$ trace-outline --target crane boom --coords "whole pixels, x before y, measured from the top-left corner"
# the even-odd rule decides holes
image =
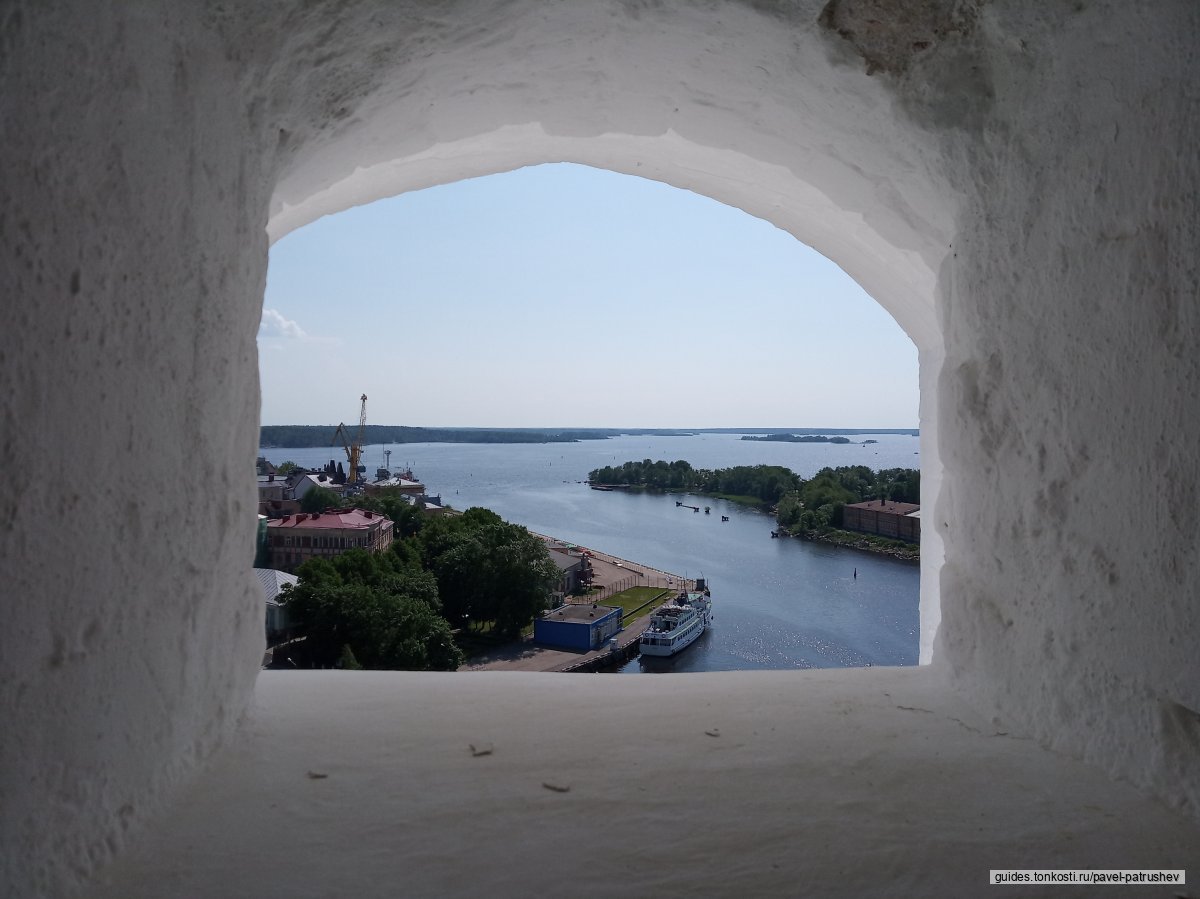
[[[350,446],[351,455],[350,462],[351,469],[349,481],[352,485],[358,483],[359,473],[359,467],[366,424],[366,408],[367,396],[365,392],[361,397],[361,404],[359,426],[355,441]]]
[[[344,423],[339,423],[335,431],[331,444],[332,446],[340,442],[343,448],[346,453],[348,462],[352,462],[353,456],[350,446],[349,436],[345,427]],[[348,475],[348,479],[353,479],[353,469]]]
[[[358,432],[352,441],[343,422],[338,425],[332,443],[336,443],[340,439],[348,458],[349,468],[347,475],[347,483],[353,485],[359,482],[359,467],[366,424],[366,405],[367,397],[365,393],[361,397],[361,405]]]

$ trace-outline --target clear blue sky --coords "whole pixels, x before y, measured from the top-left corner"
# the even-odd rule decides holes
[[[567,164],[540,166],[401,195],[319,220],[281,239],[272,249],[259,342],[263,424],[325,424],[357,420],[360,394],[368,394],[368,422],[389,425],[497,427],[916,427],[918,411],[917,350],[893,319],[835,265],[774,226],[707,198],[648,180]]]

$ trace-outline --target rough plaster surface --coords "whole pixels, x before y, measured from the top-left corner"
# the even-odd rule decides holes
[[[98,899],[148,899],[165,895],[220,899],[268,896],[669,896],[956,897],[988,895],[1063,896],[1063,886],[1025,890],[987,886],[990,869],[1105,867],[1186,869],[1199,861],[1200,826],[1085,765],[1054,755],[983,720],[967,703],[944,690],[931,668],[761,672],[641,677],[500,673],[454,675],[350,672],[268,672],[259,678],[257,715],[228,751],[184,796],[172,816],[110,872],[93,894]],[[1136,888],[1137,897],[1173,897],[1179,887]]]
[[[257,400],[254,342],[269,239],[329,212],[407,189],[548,160],[570,160],[657,178],[739,206],[791,232],[840,263],[896,317],[920,349],[926,537],[922,602],[922,659],[934,662],[928,691],[955,689],[988,719],[1087,760],[1195,817],[1200,809],[1200,675],[1197,670],[1198,343],[1197,15],[1190,0],[1048,4],[865,0],[683,3],[478,0],[430,4],[358,0],[147,6],[49,0],[0,6],[0,290],[9,326],[0,331],[2,450],[29,475],[0,480],[3,652],[0,656],[0,882],[16,895],[61,893],[115,853],[128,827],[147,823],[241,716],[252,688],[262,621],[250,573]],[[944,735],[921,713],[897,716],[852,689],[818,714],[828,725],[805,736],[817,766],[843,757],[837,701],[880,713],[861,733],[941,754]],[[238,749],[218,758],[216,776],[238,784],[248,740],[280,745],[333,698],[306,709],[271,685]],[[515,697],[523,682],[482,679],[453,685],[457,705],[509,709],[505,736],[547,726]],[[803,681],[712,677],[702,680],[707,702],[735,717],[752,683],[783,719]],[[942,771],[879,754],[879,783],[945,797],[919,817],[918,837],[958,807],[938,787]],[[984,808],[1002,799],[970,740],[943,754]],[[753,805],[721,791],[723,815],[782,844],[794,812],[778,807],[755,830]],[[1065,769],[1024,743],[1050,817],[1080,810],[1055,784]],[[454,731],[431,713],[400,744],[421,759]],[[446,833],[470,820],[451,791],[419,800]],[[1107,865],[1117,834],[1083,820],[1075,844]],[[803,788],[801,759],[748,756],[793,791]],[[888,869],[899,883],[918,883],[927,857],[896,852]],[[169,490],[184,472],[209,486],[184,508]],[[668,774],[689,757],[669,743],[644,772]],[[515,833],[545,811],[511,796]],[[338,751],[366,782],[371,760],[350,742]],[[642,684],[644,702],[698,687]],[[641,808],[632,790],[617,784],[607,801]],[[867,797],[829,816],[863,821]],[[544,689],[566,698],[578,680],[551,679]],[[571,731],[548,744],[579,748],[587,734]],[[359,830],[314,837],[358,845]],[[397,693],[425,680],[389,679]],[[601,678],[586,690],[626,690]],[[850,685],[861,674],[820,675]],[[508,797],[504,781],[477,783]]]
[[[253,686],[262,638],[262,601],[251,573],[255,504],[246,487],[258,408],[255,332],[264,281],[266,184],[247,145],[244,117],[229,101],[240,88],[221,46],[180,4],[155,11],[122,3],[56,4],[0,4],[0,301],[4,308],[0,342],[0,449],[11,468],[0,491],[0,895],[55,895],[113,854],[126,828],[161,807],[165,792],[226,737],[242,714]],[[201,486],[185,502],[181,483]]]
[[[962,689],[1050,745],[1076,753],[1200,818],[1200,413],[1200,55],[1200,4],[1135,5],[1078,3],[1035,12],[1018,4],[990,6],[977,26],[992,96],[981,130],[957,141],[962,157],[955,182],[965,196],[953,249],[940,274],[941,312],[947,355],[939,387],[946,477],[934,522],[946,540],[940,656]]]

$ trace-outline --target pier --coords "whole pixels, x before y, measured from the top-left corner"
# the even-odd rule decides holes
[[[635,610],[636,618],[624,621],[624,629],[614,636],[616,647],[608,644],[585,653],[550,648],[538,645],[528,638],[497,647],[466,662],[458,671],[523,671],[568,672],[595,671],[625,662],[638,655],[638,641],[649,622],[651,608]],[[593,585],[601,588],[600,592],[578,597],[566,597],[566,603],[603,603],[604,599],[635,586],[661,587],[671,591],[694,590],[696,581],[585,547],[578,546],[578,550],[588,552],[594,574]]]

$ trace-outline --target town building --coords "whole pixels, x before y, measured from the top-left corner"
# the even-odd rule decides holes
[[[534,642],[553,647],[587,652],[600,646],[623,628],[623,613],[620,608],[584,603],[568,603],[546,613],[534,621]]]
[[[359,509],[338,509],[317,513],[299,513],[268,521],[268,546],[270,567],[290,572],[310,558],[329,558],[359,547],[373,553],[385,551],[393,542],[393,522],[377,513]]]
[[[294,498],[291,486],[286,478],[273,473],[261,474],[257,476],[257,487],[259,503],[274,501],[281,501]]]
[[[402,494],[414,496],[421,496],[425,494],[425,486],[421,483],[406,476],[390,475],[365,484],[364,488],[367,493],[376,493],[386,489]]]
[[[254,563],[256,567],[265,567],[269,557],[267,523],[269,517],[261,511],[261,503],[260,505],[260,512],[257,517],[257,527],[255,541],[255,559]]]
[[[279,596],[285,585],[295,585],[299,580],[297,576],[280,570],[256,566],[254,570],[263,592],[265,604],[265,634],[267,647],[275,646],[286,638],[292,623],[286,608],[279,601]]]
[[[291,489],[290,499],[301,500],[308,491],[318,487],[332,491],[340,496],[346,492],[346,484],[338,483],[329,475],[323,472],[312,472],[302,471],[289,474],[288,482]]]
[[[257,474],[258,513],[273,519],[301,511],[300,500],[312,489],[319,487],[329,490],[340,496],[345,494],[346,488],[344,484],[337,483],[325,472],[312,472],[299,469],[292,471],[285,477],[273,471]]]
[[[551,539],[545,539],[551,559],[560,570],[561,580],[555,591],[561,597],[575,593],[591,583],[592,571],[590,560],[587,554]]]
[[[441,495],[431,497],[422,497],[417,500],[423,513],[430,516],[442,516],[453,514],[454,510],[447,506],[442,504]]]
[[[574,593],[580,586],[582,571],[582,556],[573,556],[564,551],[551,549],[549,555],[551,559],[559,569],[561,578],[555,592],[561,597]]]
[[[867,502],[848,504],[843,508],[843,529],[857,531],[920,544],[920,508],[918,504],[896,502],[885,500],[873,500]]]

